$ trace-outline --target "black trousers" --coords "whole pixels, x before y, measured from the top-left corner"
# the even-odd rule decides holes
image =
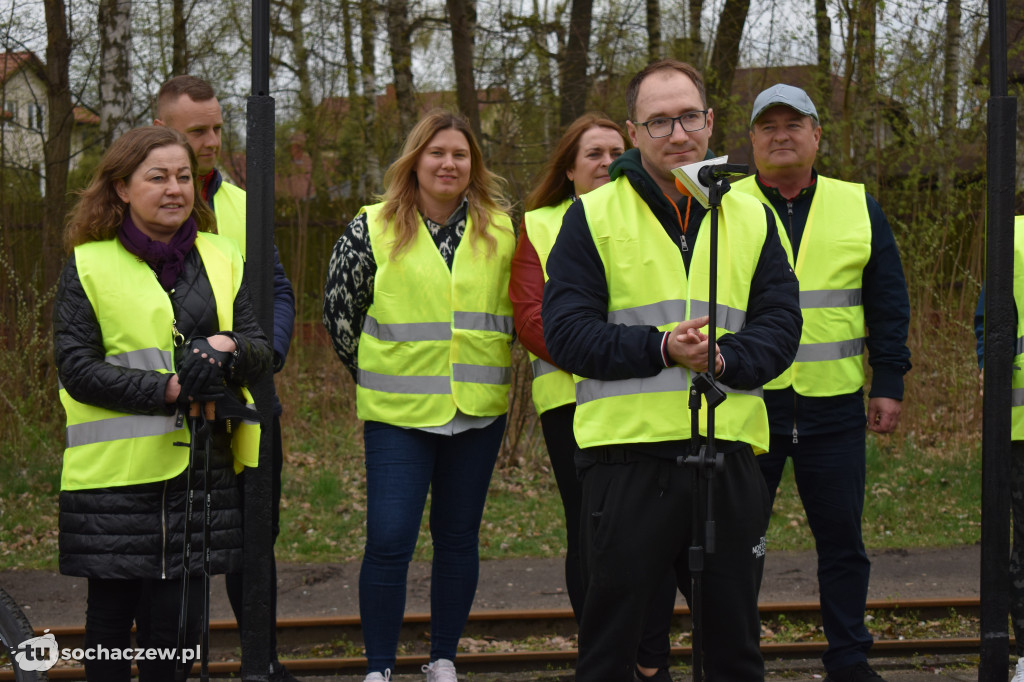
[[[579,638],[578,682],[629,682],[632,678],[634,658],[642,635],[647,608],[666,571],[673,571],[679,588],[692,604],[688,557],[692,539],[693,497],[696,468],[669,460],[628,452],[615,463],[612,456],[585,469],[582,481],[582,550],[586,593]],[[704,668],[708,682],[763,682],[765,669],[759,648],[760,624],[757,600],[764,563],[764,539],[770,508],[768,492],[750,447],[744,446],[724,456],[724,467],[712,480],[717,539],[716,553],[706,555],[702,573]]]
[[[131,627],[136,624],[136,647],[151,649],[174,649],[177,645],[177,632],[181,603],[181,580],[133,579],[107,579],[89,578],[86,617],[85,648],[96,652],[99,648],[122,651],[131,648]],[[127,682],[131,677],[132,660],[108,660],[84,661],[86,677],[89,682]],[[189,589],[189,604],[185,647],[194,649],[201,639],[203,585],[201,577],[192,577]],[[192,665],[191,661],[185,664],[181,678],[175,676],[176,660],[147,660],[143,657],[137,660],[141,682],[172,682],[185,679]]]
[[[271,443],[272,485],[273,504],[272,511],[272,529],[274,541],[278,537],[280,526],[280,503],[282,487],[283,451],[280,417],[275,415],[272,421]],[[240,630],[242,629],[244,600],[243,573],[230,573],[225,575],[225,583],[227,595]],[[276,632],[277,600],[277,587],[276,562],[272,552],[270,560],[270,579],[272,588],[270,595],[270,608],[272,625],[270,634],[271,654],[271,662],[278,661]],[[244,474],[238,478],[239,489],[243,492],[242,500],[244,509]]]
[[[574,457],[578,447],[572,430],[576,404],[568,404],[544,412],[540,417],[547,450],[562,502],[565,516],[567,544],[565,564],[565,580],[572,609],[578,623],[583,609],[584,597],[580,544],[582,488]],[[660,588],[653,593],[641,641],[636,654],[636,663],[644,667],[655,668],[667,667],[670,651],[670,630],[674,609],[677,587],[674,573],[667,569]]]

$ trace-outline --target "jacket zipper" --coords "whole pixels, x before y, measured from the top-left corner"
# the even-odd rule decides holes
[[[166,561],[167,539],[167,515],[166,502],[168,482],[165,479],[164,483],[161,501],[161,525],[162,537],[161,560],[161,579],[166,579]]]

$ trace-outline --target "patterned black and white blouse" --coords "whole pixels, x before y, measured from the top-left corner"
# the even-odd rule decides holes
[[[335,351],[355,379],[358,373],[357,349],[362,326],[373,298],[376,264],[369,237],[366,213],[362,213],[351,221],[334,246],[329,263],[324,295],[323,322],[331,338]],[[423,216],[424,222],[445,262],[452,269],[455,252],[466,229],[468,203],[465,199],[443,225]]]

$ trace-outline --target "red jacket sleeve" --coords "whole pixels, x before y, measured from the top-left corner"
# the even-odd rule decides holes
[[[515,328],[519,339],[525,348],[547,362],[555,364],[548,353],[544,341],[541,313],[544,285],[544,274],[538,254],[530,241],[524,225],[520,231],[520,237],[512,260],[509,293],[513,308]]]

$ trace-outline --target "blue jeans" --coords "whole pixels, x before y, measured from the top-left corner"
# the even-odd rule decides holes
[[[429,525],[433,547],[431,587],[431,660],[455,659],[459,639],[468,618],[476,590],[479,572],[479,529],[490,480],[507,419],[504,414],[485,428],[473,429],[449,437],[377,422],[365,422],[364,436],[367,477],[367,538],[359,582],[360,612],[369,673],[395,668],[396,653],[405,607],[408,566],[414,552],[428,491],[432,489]]]
[[[833,671],[865,660],[874,640],[865,625],[864,614],[869,584],[870,564],[862,541],[861,522],[865,491],[865,428],[858,428],[837,433],[799,437],[795,445],[790,434],[770,434],[770,452],[760,455],[757,459],[773,502],[787,456],[793,458],[795,481],[817,549],[820,602],[824,631],[829,645],[822,657],[826,670]]]

